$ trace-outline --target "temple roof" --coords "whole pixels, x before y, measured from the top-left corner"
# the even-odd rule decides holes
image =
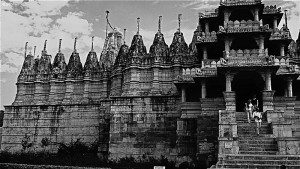
[[[78,75],[82,75],[82,70],[83,70],[81,61],[80,60],[79,54],[77,52],[73,52],[71,56],[70,57],[69,62],[67,66],[68,74],[68,76],[75,77],[80,76]]]
[[[143,40],[141,35],[137,34],[135,35],[134,36],[132,40],[131,45],[129,49],[129,55],[132,56],[145,56],[147,53],[146,47],[144,45]]]
[[[99,71],[100,67],[97,57],[97,56],[96,52],[90,51],[88,54],[84,67],[84,71]]]
[[[67,64],[66,66],[65,58],[63,53],[59,52],[60,53],[57,53],[54,59],[53,63],[52,67],[53,65],[53,73],[66,73],[67,69]]]
[[[125,64],[128,57],[129,51],[129,47],[125,44],[123,44],[120,49],[118,54],[116,58],[115,65],[123,65]]]
[[[188,54],[188,46],[185,41],[184,38],[183,33],[178,31],[177,30],[174,34],[173,40],[170,46],[170,56],[173,56],[183,54]]]
[[[38,73],[43,74],[47,74],[51,73],[52,69],[51,60],[51,55],[49,55],[45,52],[43,50],[41,58],[39,59],[38,66]]]
[[[23,63],[22,69],[21,70],[20,75],[27,74],[34,74],[35,72],[34,66],[35,60],[33,54],[32,56],[30,52],[26,57]]]
[[[153,56],[160,56],[164,57],[169,56],[169,49],[167,44],[165,43],[164,36],[161,32],[157,32],[155,35],[155,37],[153,43],[150,48],[149,53]]]

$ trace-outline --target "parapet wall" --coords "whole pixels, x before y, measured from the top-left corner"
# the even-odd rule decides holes
[[[4,121],[2,139],[2,150],[17,151],[22,149],[22,145],[21,143],[25,136],[25,135],[29,136],[29,143],[33,143],[32,147],[36,150],[41,149],[41,140],[44,138],[48,138],[51,142],[50,149],[54,151],[57,149],[58,143],[69,143],[80,138],[82,142],[91,143],[99,140],[99,126],[108,126],[101,124],[101,122],[105,123],[105,120],[99,120],[102,119],[106,119],[106,115],[109,115],[109,104],[106,102],[101,102],[101,104],[93,105],[67,105],[55,106],[51,105],[35,106],[6,106],[6,111],[4,117]],[[100,130],[104,132],[108,130]]]

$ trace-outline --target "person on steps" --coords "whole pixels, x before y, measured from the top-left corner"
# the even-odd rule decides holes
[[[247,114],[248,123],[252,122],[251,121],[250,117],[251,118],[252,118],[252,114],[253,106],[251,102],[251,100],[250,98],[247,102],[246,104],[245,102],[245,111]]]
[[[262,120],[262,116],[258,109],[256,108],[253,109],[253,114],[256,125],[256,132],[258,136],[259,134]]]

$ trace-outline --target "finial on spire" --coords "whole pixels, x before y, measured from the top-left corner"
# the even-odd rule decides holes
[[[74,49],[73,53],[77,53],[76,49],[77,37],[75,37],[74,45]]]
[[[288,29],[287,22],[287,16],[286,12],[289,10],[286,9],[284,10],[285,14],[285,21],[286,29]]]
[[[139,35],[139,28],[140,18],[138,16],[137,21],[137,35]]]
[[[36,46],[34,46],[34,58],[35,56],[36,50]]]
[[[47,42],[47,41],[46,39],[44,43],[44,47],[42,53],[43,54],[47,54],[46,48]]]
[[[178,14],[178,22],[179,26],[178,29],[180,33],[181,22],[181,18],[182,14]]]
[[[91,52],[94,52],[93,42],[94,40],[94,36],[92,36],[92,41]]]
[[[25,45],[25,53],[24,58],[26,58],[27,48],[28,42],[26,42]]]
[[[59,46],[58,53],[61,53],[61,43],[62,39],[59,39]]]
[[[108,17],[109,11],[107,9],[106,14],[106,38],[108,34]]]
[[[161,26],[162,16],[159,16],[158,28],[158,32],[161,33]]]
[[[126,41],[126,29],[124,29],[124,44],[126,44],[125,39]]]

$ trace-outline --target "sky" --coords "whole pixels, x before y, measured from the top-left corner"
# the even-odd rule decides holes
[[[10,105],[14,100],[16,93],[16,81],[24,60],[24,50],[25,42],[28,42],[28,51],[33,51],[33,46],[36,46],[36,56],[41,54],[43,46],[45,40],[47,40],[47,52],[52,55],[52,62],[58,50],[58,45],[59,39],[62,39],[62,49],[67,63],[73,50],[74,38],[78,36],[77,45],[77,50],[80,55],[83,65],[91,46],[91,37],[94,36],[94,48],[99,58],[104,43],[106,23],[106,11],[109,10],[109,18],[111,25],[123,32],[123,28],[127,29],[126,34],[126,43],[130,44],[133,36],[137,31],[137,25],[136,18],[140,16],[140,33],[143,37],[144,43],[148,52],[158,28],[158,17],[162,15],[162,32],[168,45],[170,45],[174,34],[178,27],[178,14],[182,14],[181,25],[181,29],[188,44],[190,43],[198,22],[198,13],[213,10],[218,7],[219,1],[204,0],[184,1],[157,0],[147,1],[129,0],[110,1],[62,0],[58,1],[48,0],[28,0],[24,1],[16,0],[1,0],[1,28],[0,45],[1,49],[0,86],[0,109],[4,109],[3,105]],[[297,38],[300,27],[300,0],[288,1],[280,0],[274,1],[262,1],[267,5],[276,5],[283,10],[287,8],[288,24],[293,39]],[[283,25],[284,19],[281,20],[279,27]]]

